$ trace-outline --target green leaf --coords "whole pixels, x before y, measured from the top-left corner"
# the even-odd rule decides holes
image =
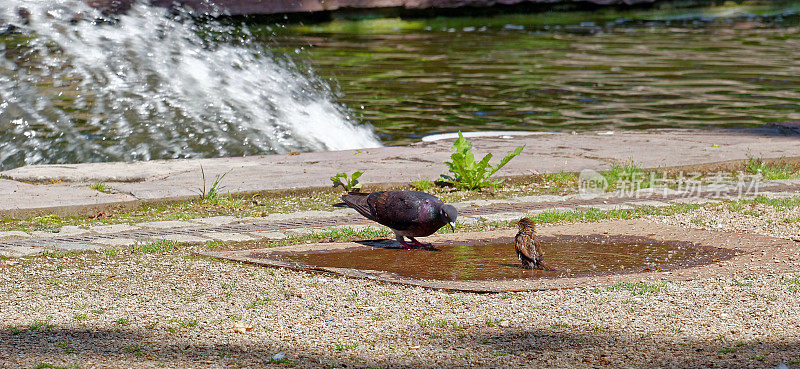
[[[495,173],[496,172],[504,166],[512,159],[517,156],[520,155],[523,150],[525,146],[524,144],[522,147],[520,147],[516,148],[514,152],[507,154],[507,156],[503,159],[501,161],[493,170],[490,174],[490,175]]]
[[[363,173],[363,171],[356,171],[350,176],[343,172],[338,173],[330,178],[333,183],[333,187],[342,186],[343,189],[348,192],[354,192],[354,190],[359,190],[362,186],[357,180]]]
[[[490,186],[496,186],[502,183],[504,180],[489,181],[489,177],[499,170],[513,158],[520,155],[525,146],[519,147],[509,154],[494,168],[489,162],[494,156],[490,153],[484,156],[480,162],[476,161],[473,153],[471,152],[472,144],[464,138],[462,133],[459,130],[458,137],[452,147],[454,151],[450,156],[451,162],[445,162],[452,176],[441,175],[441,181],[460,189],[474,190]]]

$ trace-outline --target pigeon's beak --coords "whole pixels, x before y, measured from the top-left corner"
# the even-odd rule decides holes
[[[455,222],[449,222],[449,224],[453,232],[455,232]]]

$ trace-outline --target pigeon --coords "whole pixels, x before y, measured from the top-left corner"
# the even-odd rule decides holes
[[[524,217],[518,221],[519,231],[515,237],[515,250],[523,268],[530,269],[554,270],[543,261],[543,255],[534,239],[535,233],[535,224],[531,218]]]
[[[454,232],[457,213],[457,209],[453,206],[442,202],[438,197],[424,192],[402,190],[404,191],[382,191],[370,193],[354,193],[343,195],[342,198],[346,205],[354,209],[367,218],[393,229],[397,240],[407,249],[432,247],[431,244],[420,243],[414,237],[423,237],[431,235],[443,226],[449,224]],[[406,237],[411,240],[411,244],[405,241]]]

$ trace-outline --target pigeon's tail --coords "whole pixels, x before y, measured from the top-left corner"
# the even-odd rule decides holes
[[[362,215],[371,220],[375,221],[375,216],[372,212],[367,202],[369,194],[365,193],[353,193],[351,194],[342,195],[342,199],[346,205],[354,209]]]

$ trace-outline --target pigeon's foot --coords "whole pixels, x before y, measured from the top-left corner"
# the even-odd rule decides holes
[[[413,238],[409,237],[410,238],[412,242],[408,243],[409,242],[402,242],[403,244],[407,250],[414,249],[424,249],[431,250],[435,249],[431,243],[422,243],[417,240]]]

